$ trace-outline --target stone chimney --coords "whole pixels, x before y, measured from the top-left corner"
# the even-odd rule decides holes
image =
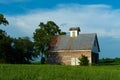
[[[73,27],[69,29],[70,31],[70,37],[77,37],[79,35],[80,29],[79,27]]]

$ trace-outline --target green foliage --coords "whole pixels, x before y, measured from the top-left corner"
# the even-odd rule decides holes
[[[6,19],[3,14],[0,14],[0,26],[2,24],[6,26],[7,25],[9,24],[7,20]]]
[[[89,61],[87,57],[83,55],[81,56],[83,57],[79,58],[80,62],[79,61],[80,65],[85,66],[87,66],[89,63]]]
[[[0,31],[0,63],[29,63],[32,58],[33,54],[34,56],[33,51],[33,42],[30,41],[28,37],[21,38],[15,39],[8,36],[7,37],[7,33],[5,31],[1,30]]]
[[[8,55],[9,57],[8,53],[11,53],[11,51],[12,47],[11,49],[12,38],[11,38],[8,36],[7,35],[5,31],[1,30],[0,31],[0,62],[7,62],[8,57],[7,59]]]
[[[5,64],[1,64],[0,67],[0,80],[119,80],[120,78],[120,65],[116,66],[70,66],[54,65],[15,65]]]
[[[55,35],[61,35],[65,34],[65,32],[61,32],[61,31],[58,26],[59,25],[57,25],[52,21],[48,21],[45,25],[42,21],[39,25],[39,26],[40,27],[35,30],[33,38],[34,38],[34,44],[35,48],[34,46],[36,54],[40,54],[41,53],[45,55],[46,55],[47,58],[47,53],[49,49],[50,46],[49,46],[52,39]]]
[[[120,65],[120,58],[103,58],[99,60],[99,65]]]
[[[14,41],[12,47],[15,54],[14,53],[14,58],[17,60],[14,60],[18,63],[29,63],[30,61],[31,60],[32,60],[33,55],[34,57],[33,50],[34,52],[33,46],[33,42],[28,39],[30,38],[26,37],[24,37],[22,38],[14,39]],[[15,55],[16,54],[18,55]]]

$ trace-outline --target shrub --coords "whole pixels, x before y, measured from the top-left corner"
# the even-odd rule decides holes
[[[80,60],[79,64],[85,66],[87,66],[89,63],[88,57],[87,57],[83,55],[82,56],[82,57],[78,59]]]

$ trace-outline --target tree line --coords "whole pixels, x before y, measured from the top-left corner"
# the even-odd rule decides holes
[[[99,64],[102,65],[120,65],[120,58],[103,58],[99,60]]]
[[[42,54],[42,55],[41,63],[45,63],[46,60],[47,62],[47,55],[50,45],[49,47],[52,38],[56,35],[65,35],[66,33],[61,31],[61,28],[60,30],[58,25],[57,25],[52,21],[48,21],[46,24],[42,22],[41,21],[38,28],[37,28],[33,34],[33,37],[34,41],[32,41],[28,38],[30,37],[25,37],[13,38],[6,34],[8,33],[6,32],[1,29],[0,30],[0,63],[10,63],[17,64],[30,63],[33,59],[31,58],[36,57],[40,54]],[[9,23],[6,18],[5,18],[3,14],[0,14],[0,25],[4,25],[5,26],[9,25]],[[43,57],[44,54],[45,57]]]

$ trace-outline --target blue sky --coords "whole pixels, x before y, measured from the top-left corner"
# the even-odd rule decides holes
[[[28,36],[32,38],[34,30],[37,28],[40,22],[45,22],[45,23],[50,20],[54,21],[57,25],[58,24],[63,31],[68,31],[70,27],[79,26],[81,29],[81,33],[97,33],[100,46],[101,50],[100,54],[100,58],[107,57],[113,58],[116,57],[120,57],[120,34],[120,1],[118,0],[0,0],[0,13],[4,14],[8,20],[10,24],[10,25],[5,27],[3,26],[0,27],[1,29],[5,30],[8,34],[9,35],[13,37],[19,37]]]

